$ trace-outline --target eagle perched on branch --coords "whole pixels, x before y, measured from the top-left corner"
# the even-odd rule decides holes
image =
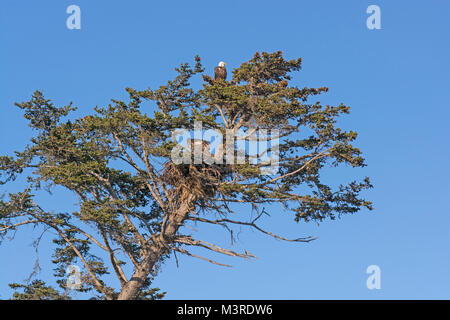
[[[227,75],[227,71],[225,67],[226,65],[226,63],[222,61],[220,62],[219,62],[218,66],[217,66],[214,68],[215,80],[226,80]]]

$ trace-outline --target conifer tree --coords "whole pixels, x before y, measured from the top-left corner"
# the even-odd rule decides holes
[[[277,219],[266,215],[265,205],[277,206],[289,211],[296,222],[320,221],[359,211],[363,206],[372,210],[371,203],[360,196],[361,191],[372,187],[368,178],[361,181],[343,181],[334,186],[327,184],[321,175],[325,167],[344,165],[355,167],[365,167],[361,151],[353,145],[358,133],[340,129],[336,124],[338,117],[349,112],[350,108],[342,103],[336,106],[322,105],[315,96],[327,92],[328,88],[300,88],[291,85],[291,73],[301,69],[301,59],[286,60],[281,52],[258,53],[232,71],[231,80],[215,80],[206,74],[198,55],[193,66],[186,63],[177,68],[176,78],[155,89],[139,90],[128,88],[129,101],[113,100],[108,106],[95,108],[94,114],[78,119],[71,117],[74,105],[58,107],[37,90],[29,101],[17,104],[35,133],[27,146],[12,156],[0,156],[0,180],[4,185],[22,175],[27,178],[23,191],[6,195],[0,202],[0,236],[4,237],[29,224],[55,233],[53,262],[55,266],[55,275],[62,290],[67,291],[66,271],[69,265],[76,264],[82,267],[80,292],[89,292],[99,299],[159,299],[164,295],[157,289],[151,289],[151,283],[163,262],[174,254],[184,254],[222,265],[208,254],[201,256],[191,252],[194,247],[221,254],[249,259],[254,257],[251,253],[230,250],[196,237],[195,232],[184,226],[208,224],[224,228],[232,234],[235,227],[245,227],[285,241],[308,242],[312,237],[289,239],[260,227],[260,219]],[[223,134],[225,142],[230,143],[229,132],[277,132],[278,144],[269,147],[267,152],[278,156],[275,170],[263,170],[268,164],[250,161],[252,155],[244,150],[244,163],[228,162],[223,159],[225,152],[220,156],[222,162],[178,163],[173,160],[174,149],[177,145],[172,133],[181,128],[192,129],[200,121],[204,130],[214,130]],[[55,213],[51,203],[40,203],[38,194],[56,186],[62,187],[74,194],[78,200],[77,209]],[[15,288],[24,288],[25,294],[15,293],[14,298],[69,298],[41,281],[36,281],[29,285],[11,284]],[[230,214],[246,204],[258,213],[250,221],[239,219],[240,214]],[[117,289],[104,281],[106,273],[113,273],[121,283]],[[196,77],[204,83],[201,89],[194,88],[190,83]]]

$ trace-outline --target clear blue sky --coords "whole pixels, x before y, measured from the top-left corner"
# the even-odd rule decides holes
[[[221,60],[226,61],[230,69],[237,66],[258,51],[282,50],[288,58],[304,57],[303,70],[294,76],[294,84],[300,86],[329,86],[330,92],[321,101],[336,104],[343,102],[352,107],[352,113],[342,121],[342,126],[359,132],[358,144],[365,154],[369,166],[361,170],[344,170],[331,174],[330,179],[348,180],[369,175],[376,187],[365,195],[374,202],[375,209],[320,224],[296,224],[290,214],[271,206],[272,218],[264,224],[285,236],[314,235],[320,239],[308,244],[283,243],[250,231],[241,233],[238,248],[244,247],[260,258],[252,262],[217,257],[235,266],[229,270],[191,258],[180,258],[180,268],[172,260],[166,263],[154,284],[169,292],[167,298],[310,299],[383,299],[450,298],[450,173],[449,127],[450,113],[449,65],[450,49],[450,2],[442,0],[426,1],[282,1],[114,1],[60,0],[48,1],[2,0],[0,8],[0,154],[23,149],[31,133],[14,101],[26,101],[37,88],[60,106],[72,101],[79,107],[77,115],[89,114],[94,106],[107,104],[110,98],[125,98],[124,87],[142,89],[159,85],[174,75],[173,67],[199,53],[209,71]],[[15,242],[5,241],[0,247],[0,300],[11,296],[7,283],[23,281],[31,273],[35,255],[30,236],[40,234],[30,229],[17,233]],[[81,30],[67,30],[66,25],[66,8],[73,3],[81,7]],[[381,30],[367,30],[366,25],[366,9],[371,3],[381,7]],[[373,263],[381,268],[381,290],[366,289],[366,268]],[[75,201],[71,196],[56,191],[55,197],[42,197],[47,206],[62,210]],[[49,251],[44,244],[39,251],[42,270],[37,277],[50,280],[53,266],[47,262]],[[208,229],[200,232],[205,238],[220,240],[227,236]],[[7,191],[20,190],[20,183],[12,185]]]

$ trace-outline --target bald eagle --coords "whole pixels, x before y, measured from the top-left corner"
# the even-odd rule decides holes
[[[227,75],[227,71],[225,67],[226,65],[226,63],[222,61],[214,68],[215,78],[215,80],[226,80]]]

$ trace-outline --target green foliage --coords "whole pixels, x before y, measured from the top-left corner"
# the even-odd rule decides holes
[[[8,285],[13,289],[15,289],[12,300],[69,300],[69,297],[60,293],[56,290],[50,286],[46,286],[44,281],[38,280],[34,280],[28,285],[23,285],[15,283]],[[20,289],[23,292],[19,292]]]

